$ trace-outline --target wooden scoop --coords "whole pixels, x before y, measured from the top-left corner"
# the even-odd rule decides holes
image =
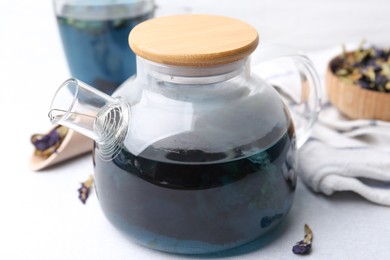
[[[52,166],[70,159],[87,153],[92,151],[93,145],[93,140],[70,129],[69,129],[65,137],[55,152],[46,158],[39,156],[34,153],[31,157],[30,164],[30,169],[33,171],[39,171]]]

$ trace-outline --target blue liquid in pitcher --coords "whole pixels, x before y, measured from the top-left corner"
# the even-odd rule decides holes
[[[128,36],[132,28],[141,22],[146,20],[152,17],[153,11],[136,17],[128,18],[113,19],[88,20],[65,16],[58,16],[57,21],[66,56],[70,70],[72,76],[110,95],[115,91],[117,87],[136,72],[136,62],[135,55],[131,50],[128,44]],[[73,13],[69,9],[67,13]]]
[[[240,148],[220,153],[210,153],[200,150],[160,149],[158,143],[149,147],[137,157],[125,149],[112,161],[103,161],[95,154],[94,159],[96,191],[103,211],[112,224],[141,244],[147,247],[168,252],[189,254],[208,253],[227,249],[247,243],[259,237],[277,225],[286,215],[292,203],[296,183],[295,162],[295,147],[293,134],[294,130],[291,126],[288,131],[270,147],[261,149],[249,156],[245,156]],[[251,147],[261,147],[262,140],[247,145]]]

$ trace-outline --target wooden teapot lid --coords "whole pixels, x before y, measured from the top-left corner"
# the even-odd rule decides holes
[[[129,36],[129,43],[131,48],[138,56],[151,61],[164,64],[184,66],[189,66],[206,67],[233,62],[244,58],[251,54],[256,48],[258,44],[258,34],[255,28],[242,21],[228,17],[212,15],[195,15],[179,15],[160,17],[146,21],[136,26],[131,32]]]

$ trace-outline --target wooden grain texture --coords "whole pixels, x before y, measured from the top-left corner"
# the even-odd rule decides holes
[[[336,77],[328,66],[326,74],[326,84],[327,92],[330,102],[342,112],[343,114],[352,119],[375,119],[387,121],[390,121],[390,93],[383,93],[376,91],[368,90],[364,89],[359,86],[345,82]]]
[[[203,67],[229,63],[235,61],[245,58],[255,50],[258,44],[258,35],[256,29],[248,24],[239,20],[222,16],[208,15],[176,15],[157,18],[145,22],[139,25],[132,30],[129,36],[129,43],[133,51],[139,56],[152,61],[165,64],[187,66],[199,66]]]

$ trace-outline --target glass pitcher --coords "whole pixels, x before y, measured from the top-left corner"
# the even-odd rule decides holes
[[[319,111],[319,79],[312,64],[308,58],[285,49],[271,47],[263,50],[263,61],[274,58],[287,57],[295,61],[305,79],[305,123],[296,132],[289,110],[274,88],[251,72],[250,55],[257,47],[259,38],[255,28],[241,21],[223,16],[203,15],[177,15],[157,18],[144,22],[133,29],[129,37],[130,46],[137,55],[137,76],[124,83],[111,97],[75,79],[70,79],[63,83],[53,99],[49,115],[52,123],[65,125],[95,139],[93,159],[97,195],[103,212],[113,225],[144,246],[168,252],[189,254],[208,253],[232,248],[261,237],[280,223],[286,216],[293,202],[297,173],[296,148],[305,141]]]

